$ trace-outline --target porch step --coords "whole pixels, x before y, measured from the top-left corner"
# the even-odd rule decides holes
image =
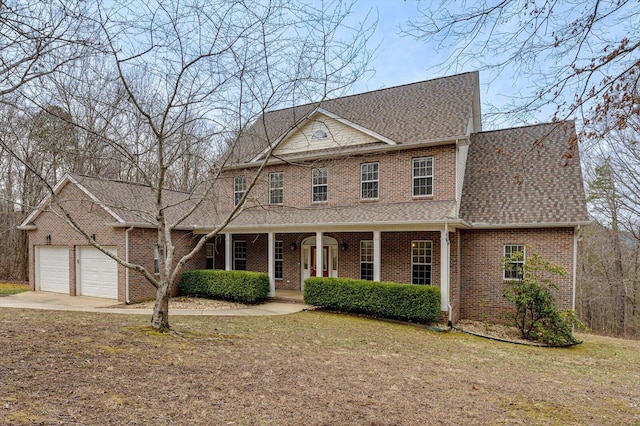
[[[288,303],[303,304],[304,304],[303,298],[295,297],[280,296],[276,295],[275,297],[269,297],[268,300],[272,302]]]
[[[303,298],[303,294],[301,291],[293,290],[280,289],[276,289],[274,297],[268,298],[272,301],[286,303],[291,303],[304,304]]]

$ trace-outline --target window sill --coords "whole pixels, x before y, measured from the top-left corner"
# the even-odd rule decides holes
[[[369,203],[376,202],[380,200],[379,198],[372,198],[362,199],[361,197],[360,202],[365,203]]]

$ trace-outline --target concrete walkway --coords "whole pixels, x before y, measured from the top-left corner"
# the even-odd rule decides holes
[[[15,308],[72,311],[141,315],[152,315],[152,309],[128,309],[117,307],[118,301],[109,299],[81,296],[71,296],[62,294],[38,291],[29,291],[0,298],[0,308]],[[308,305],[292,303],[268,302],[260,305],[253,305],[237,309],[170,309],[169,314],[175,316],[258,316],[279,315],[295,313],[310,308]]]

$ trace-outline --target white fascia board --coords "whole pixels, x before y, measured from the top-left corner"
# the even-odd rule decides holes
[[[82,185],[78,182],[71,176],[69,176],[69,180],[73,183],[83,192],[96,204],[100,206],[118,222],[123,222],[125,221],[121,218],[112,210],[101,201],[98,198]]]
[[[269,150],[278,146],[283,139],[290,135],[292,131],[298,127],[297,125],[288,129],[276,139],[273,143],[266,147],[257,155],[250,160],[249,163],[255,163],[259,161]],[[308,119],[319,110],[316,108],[309,113],[305,116],[301,118],[298,124],[301,124],[303,121]]]
[[[297,224],[267,225],[261,224],[237,226],[230,225],[226,226],[222,232],[227,233],[265,233],[269,232],[284,233],[315,232],[317,231],[326,232],[360,232],[381,231],[385,232],[404,231],[440,231],[446,222],[449,226],[449,230],[453,231],[458,228],[466,228],[469,226],[462,220],[454,219],[443,221],[401,222],[380,222],[346,223],[318,224],[318,223]],[[194,227],[193,234],[204,234],[209,232],[214,228],[208,227],[198,228]]]
[[[129,228],[134,227],[132,228],[151,229],[157,229],[157,225],[151,223],[145,222],[112,222],[110,223],[106,223],[106,227],[107,226],[115,228]],[[171,229],[177,231],[192,231],[197,228],[199,229],[202,227],[187,225],[183,226],[177,226]]]
[[[579,222],[566,222],[524,223],[498,224],[485,223],[475,222],[471,223],[471,229],[496,229],[519,228],[553,228],[564,227],[587,226],[592,222],[586,221],[581,221]]]
[[[51,193],[44,198],[32,212],[21,224],[18,228],[19,229],[25,228],[25,230],[31,230],[26,228],[32,225],[28,225],[35,220],[44,209],[51,199]],[[72,178],[70,174],[66,173],[63,177],[53,188],[53,194],[57,195],[60,191]]]
[[[317,108],[316,112],[320,113],[329,117],[339,122],[355,129],[359,131],[375,138],[390,145],[397,145],[398,143],[390,139],[375,132],[341,117],[335,114],[321,108]]]

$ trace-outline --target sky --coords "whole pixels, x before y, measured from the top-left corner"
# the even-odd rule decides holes
[[[477,71],[471,67],[461,67],[444,70],[442,65],[447,59],[446,53],[438,52],[435,45],[414,39],[400,34],[400,26],[404,26],[408,19],[418,18],[418,3],[414,1],[390,0],[358,0],[354,9],[354,16],[364,18],[369,11],[373,11],[373,18],[378,17],[377,29],[370,42],[370,46],[378,46],[370,67],[374,70],[353,86],[352,93],[357,93],[421,81],[464,72]],[[509,78],[496,79],[491,71],[480,71],[481,100],[483,107],[489,103],[499,106],[507,103],[508,97],[514,95],[520,91],[515,82]],[[539,122],[549,121],[550,115],[541,114],[533,120]],[[421,7],[426,6],[423,1]]]

